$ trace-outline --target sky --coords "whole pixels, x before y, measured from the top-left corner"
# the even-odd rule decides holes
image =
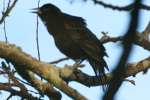
[[[101,32],[108,32],[108,36],[118,36],[122,35],[127,31],[129,20],[129,13],[125,12],[115,11],[111,9],[105,8],[99,5],[96,5],[89,0],[89,1],[85,3],[78,0],[71,4],[68,0],[41,0],[40,6],[46,3],[51,3],[55,5],[60,8],[64,12],[73,15],[82,17],[86,20],[87,26],[99,39],[102,35]],[[36,28],[36,15],[31,13],[30,9],[37,7],[37,0],[19,0],[16,6],[10,15],[6,20],[6,29],[8,37],[9,42],[21,47],[23,51],[33,56],[33,57],[37,57],[36,40],[35,36]],[[150,90],[149,83],[150,85],[150,72],[144,75],[140,73],[135,77],[128,77],[136,82],[136,87],[128,82],[123,82],[123,83],[118,93],[117,92],[116,100],[147,100],[150,96],[149,94]],[[40,48],[41,60],[45,62],[49,62],[61,58],[65,57],[55,46],[52,36],[50,36],[42,22],[39,19],[39,36]],[[90,100],[102,100],[100,99],[103,95],[102,87],[87,87],[75,82],[72,82],[68,84],[76,89]],[[109,57],[105,59],[111,71],[115,66],[121,53],[121,47],[120,43],[108,43],[104,45],[109,56]],[[149,52],[140,47],[135,45],[131,55],[128,62],[136,62],[150,56]],[[150,11],[141,10],[140,13],[141,16],[138,31],[141,32],[144,30],[150,20]],[[119,5],[123,6],[129,4],[134,0],[103,0],[110,4]],[[87,62],[82,62],[87,66],[81,70],[91,75],[95,75],[91,68]],[[3,27],[4,26],[0,25],[0,41],[4,41]],[[65,64],[71,64],[75,63],[72,60],[68,60],[57,65],[62,66]],[[72,100],[64,94],[62,100]],[[144,0],[144,4],[150,4],[150,0]],[[5,96],[0,95],[4,100]],[[0,5],[2,5],[2,0],[0,0]],[[12,98],[15,100],[16,98]]]

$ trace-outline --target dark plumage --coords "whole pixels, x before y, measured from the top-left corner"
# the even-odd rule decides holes
[[[103,58],[106,54],[104,46],[102,44],[97,38],[86,26],[86,24],[83,18],[75,16],[74,16],[61,12],[60,9],[55,6],[51,4],[46,4],[44,5],[38,9],[37,8],[37,12],[36,12],[46,26],[49,33],[54,37],[55,43],[58,49],[67,56],[73,59],[74,60],[88,60],[94,71],[96,75],[97,76],[106,74],[105,73],[104,68],[108,69],[107,65]]]

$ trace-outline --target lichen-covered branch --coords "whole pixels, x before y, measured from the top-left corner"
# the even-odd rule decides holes
[[[0,57],[6,59],[6,60],[11,62],[14,66],[16,70],[23,69],[25,69],[18,73],[24,73],[24,70],[29,70],[44,78],[46,80],[51,84],[55,86],[55,87],[59,89],[70,97],[74,99],[81,100],[85,100],[87,99],[74,89],[69,86],[68,85],[68,84],[59,77],[59,73],[58,68],[56,68],[49,64],[42,62],[39,61],[27,54],[26,54],[23,52],[18,48],[15,47],[17,46],[7,44],[3,42],[0,42]]]
[[[43,81],[36,78],[34,73],[33,72],[29,70],[19,69],[18,72],[23,72],[20,70],[24,70],[24,73],[20,73],[20,74],[26,81],[27,79],[31,86],[32,86],[36,89],[38,90],[41,95],[41,96],[46,95],[51,99],[54,100],[61,100],[61,96],[62,97],[60,93],[60,92],[55,89],[54,88],[50,83],[43,82]]]
[[[93,76],[89,76],[88,74],[81,72],[83,71],[77,70],[71,70],[73,69],[72,66],[67,66],[65,67],[60,69],[61,75],[62,78],[69,81],[75,81],[80,83],[84,85],[89,87],[92,86],[96,86],[101,85],[108,84],[113,76],[111,75],[113,74],[109,73],[106,74],[107,78],[108,79],[106,79],[101,82],[100,83],[99,79],[96,78],[98,77]],[[150,68],[150,57],[147,58],[135,63],[128,64],[126,67],[124,78],[131,77],[129,76],[134,76],[140,72],[144,72]]]
[[[52,84],[59,89],[70,96],[70,97],[75,98],[85,99],[84,97],[66,84],[63,80],[68,81],[75,81],[87,86],[96,86],[109,83],[109,81],[112,77],[112,74],[110,73],[107,74],[107,79],[100,83],[96,77],[94,76],[90,76],[84,73],[77,69],[75,70],[70,66],[69,66],[62,68],[57,67],[37,60],[29,55],[23,52],[18,48],[14,45],[10,45],[3,42],[0,42],[0,57],[6,59],[6,60],[11,62],[14,65],[20,67],[14,67],[19,70],[22,69],[22,71],[17,71],[20,73],[24,73],[26,69],[27,70],[32,71],[32,73],[35,73],[47,80],[50,82],[48,83]],[[125,78],[131,76],[133,76],[140,72],[147,70],[150,66],[150,58],[148,58],[136,63],[128,64],[126,71]],[[31,83],[37,83],[37,86],[33,85],[35,86],[35,89],[38,86],[42,86],[47,88],[49,86],[44,85],[45,84],[41,82],[43,81],[37,80],[32,80],[32,78],[29,80],[26,81],[36,81]],[[23,75],[20,76],[24,77]],[[39,85],[40,84],[41,84],[43,85]],[[50,86],[52,85],[48,85]],[[47,93],[46,95],[48,95]],[[77,97],[74,97],[75,96]]]
[[[2,90],[6,91],[10,93],[10,95],[7,99],[7,100],[11,99],[11,97],[15,96],[19,96],[24,99],[28,99],[29,100],[29,99],[36,100],[39,98],[35,97],[30,93],[29,92],[25,86],[25,84],[24,84],[17,79],[15,75],[15,72],[11,69],[9,65],[7,66],[3,61],[0,68],[0,74],[2,78],[2,74],[5,78],[7,76],[8,78],[8,82],[3,83],[5,82],[0,83],[0,90]],[[20,89],[19,90],[14,88],[12,87],[16,87]]]

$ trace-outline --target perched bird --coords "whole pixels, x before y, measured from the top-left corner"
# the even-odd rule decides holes
[[[33,9],[35,10],[34,13],[38,14],[38,15],[43,22],[47,28],[48,31],[53,37],[56,45],[59,50],[68,57],[74,60],[86,60],[89,62],[93,69],[96,75],[97,76],[101,75],[105,75],[105,67],[108,71],[108,67],[106,63],[103,58],[103,57],[107,55],[105,51],[105,49],[101,42],[98,39],[87,27],[84,19],[80,17],[70,15],[62,12],[60,9],[53,5],[48,3],[39,8]]]

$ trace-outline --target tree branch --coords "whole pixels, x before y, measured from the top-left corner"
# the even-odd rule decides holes
[[[3,42],[0,42],[0,57],[6,59],[6,60],[11,62],[14,66],[16,70],[18,70],[22,69],[22,71],[18,73],[24,73],[24,70],[29,70],[44,78],[46,80],[51,84],[55,86],[55,87],[59,89],[70,97],[74,99],[81,100],[85,100],[87,99],[74,89],[68,86],[66,82],[62,80],[59,76],[59,72],[58,68],[52,66],[52,65],[44,63],[45,62],[41,62],[27,54],[26,54],[19,49],[17,48],[13,45],[9,45]]]
[[[16,84],[6,83],[0,83],[0,90],[3,90],[11,93],[12,96],[20,96],[21,98],[25,98],[29,100],[36,100],[39,99],[35,97],[30,94],[29,93],[22,90],[19,91],[12,88],[13,86],[17,87]]]
[[[24,52],[17,50],[15,53],[14,50],[19,49],[14,46],[16,45],[9,45],[3,42],[0,42],[0,56],[1,58],[10,59],[16,59],[15,61],[13,60],[10,61],[13,63],[19,63],[16,65],[21,64],[26,64],[20,67],[20,68],[24,70],[24,68],[23,66],[38,66],[42,67],[40,69],[38,68],[39,71],[43,70],[47,70],[49,72],[47,73],[52,73],[53,75],[53,77],[61,77],[65,80],[70,81],[76,81],[84,85],[89,86],[96,86],[104,84],[108,84],[110,79],[112,78],[112,74],[110,73],[106,74],[107,76],[107,80],[102,82],[99,82],[97,78],[94,76],[90,76],[84,73],[79,70],[73,70],[75,69],[71,67],[73,66],[67,66],[63,68],[61,68],[48,64],[47,64],[43,62],[38,62],[34,57],[33,59],[30,55],[23,53]],[[150,57],[147,58],[139,62],[130,64],[127,65],[126,73],[124,77],[127,78],[125,77],[133,76],[138,73],[142,71],[144,71],[150,67]],[[24,59],[22,59],[22,57],[23,56],[26,56],[29,60],[27,64]],[[35,80],[30,79],[30,81],[34,81]],[[16,60],[22,60],[22,61],[21,62]],[[23,55],[21,56],[19,56],[19,59],[18,56],[19,55],[20,55]],[[31,68],[30,68],[28,69],[33,69]],[[29,71],[34,71],[32,70],[31,70]],[[56,74],[53,74],[54,72]],[[59,74],[59,76],[56,75]],[[31,82],[33,83],[35,82]],[[10,49],[7,49],[8,48]],[[15,54],[12,54],[13,53]],[[37,63],[34,63],[35,62]],[[26,70],[26,67],[25,68]],[[52,71],[49,71],[50,70]]]
[[[149,23],[143,32],[139,33],[141,32],[136,32],[135,39],[133,43],[141,47],[142,47],[147,50],[150,51],[150,42],[148,38],[150,33],[150,21]],[[104,36],[99,40],[103,43],[115,42],[122,41],[123,41],[123,36],[115,37],[111,37],[107,35],[108,34],[103,32]]]
[[[81,72],[83,71],[77,70],[73,70],[72,66],[67,66],[63,68],[60,68],[60,70],[61,74],[60,74],[63,79],[69,81],[75,81],[80,83],[84,85],[89,87],[92,86],[97,86],[102,85],[109,84],[109,83],[113,76],[112,73],[108,73],[106,74],[107,78],[108,79],[106,79],[101,82],[100,83],[99,79],[96,78],[98,77],[93,76],[89,76],[88,74]],[[143,71],[144,72],[150,68],[150,57],[149,57],[145,59],[135,63],[128,64],[126,67],[125,74],[124,73],[124,78],[131,77],[129,76],[134,76],[138,73]],[[100,76],[102,77],[103,80],[104,78],[104,76]]]
[[[136,30],[138,26],[139,22],[139,8],[142,1],[143,0],[135,0],[133,4],[133,9],[134,7],[133,11],[130,14],[131,19],[128,30],[124,36],[123,37],[122,45],[123,47],[123,51],[120,57],[120,59],[116,67],[113,71],[112,74],[113,72],[113,77],[110,82],[108,89],[103,97],[104,100],[115,100],[114,98],[122,83],[124,78],[125,70],[127,62],[128,59],[131,51],[133,47],[133,45],[132,45],[135,39],[136,34]]]
[[[9,14],[15,6],[18,0],[14,0],[11,6],[7,7],[6,11],[2,13],[2,16],[0,20],[0,24],[3,23],[3,22],[5,19]]]
[[[40,80],[36,78],[34,73],[33,72],[28,70],[24,70],[24,73],[20,73],[20,74],[24,79],[28,80],[28,81],[31,85],[32,86],[39,91],[39,92],[43,97],[43,95],[47,95],[50,99],[55,100],[61,100],[61,96],[62,97],[60,93],[60,92],[53,88],[53,87],[50,83],[46,83],[41,80]],[[19,68],[18,72],[22,72],[21,68],[20,70]]]
[[[96,4],[98,4],[106,8],[109,8],[113,10],[124,11],[130,11],[134,9],[134,4],[130,4],[126,6],[121,6],[123,7],[119,6],[115,6],[110,4],[103,3],[105,2],[98,0],[91,0]],[[139,9],[148,10],[150,10],[150,6],[142,4],[140,4],[139,7]]]

